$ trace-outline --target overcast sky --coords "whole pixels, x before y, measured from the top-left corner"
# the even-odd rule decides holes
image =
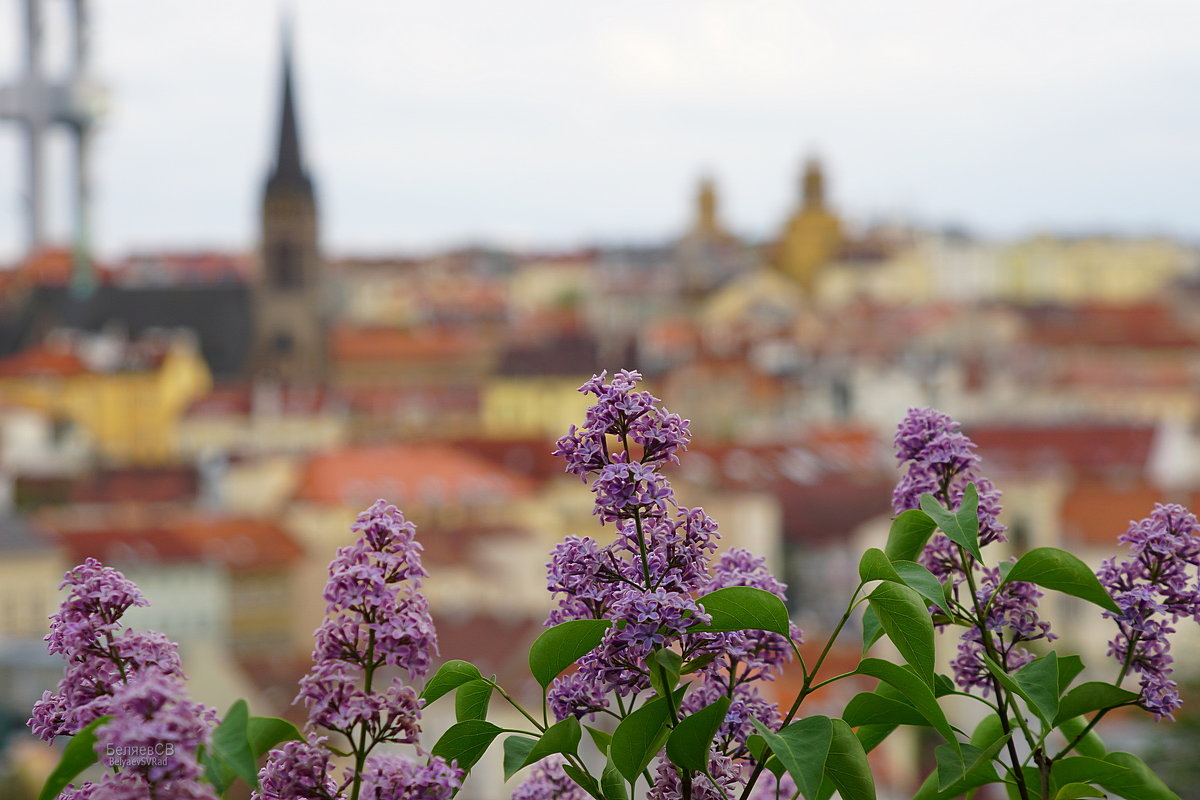
[[[675,235],[686,222],[696,179],[707,170],[719,181],[722,214],[736,231],[755,236],[774,232],[796,198],[798,172],[806,154],[819,153],[827,163],[832,201],[850,220],[905,219],[930,224],[958,223],[986,235],[1013,236],[1033,230],[1159,232],[1200,240],[1200,4],[1193,1],[1007,0],[777,0],[437,0],[301,0],[294,4],[299,99],[304,152],[318,182],[324,244],[333,254],[423,249],[470,241],[553,247],[587,241],[645,241]],[[266,0],[93,0],[95,72],[113,95],[96,147],[96,243],[106,256],[147,248],[250,248],[255,243],[257,206],[278,114],[280,4]],[[0,257],[13,258],[23,242],[19,139],[8,125],[0,130]],[[9,81],[18,67],[21,0],[0,0],[0,80]],[[52,23],[60,22],[66,0],[47,0]],[[52,231],[66,234],[66,213],[56,205]],[[63,174],[50,189],[65,205]]]

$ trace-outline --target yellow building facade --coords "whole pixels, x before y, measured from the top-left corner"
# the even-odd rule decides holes
[[[817,160],[808,160],[802,180],[802,206],[788,220],[779,239],[773,264],[779,271],[797,281],[808,292],[812,291],[821,268],[835,258],[842,244],[843,238],[840,219],[827,207],[823,171]]]
[[[74,374],[24,374],[0,378],[0,397],[6,402],[39,410],[55,417],[66,419],[88,431],[101,455],[116,464],[149,465],[171,462],[176,456],[179,421],[189,405],[206,394],[212,387],[211,373],[192,340],[186,337],[177,337],[171,342],[155,367],[143,370],[85,371]]]

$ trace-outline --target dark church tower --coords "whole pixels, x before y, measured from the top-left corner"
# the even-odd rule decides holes
[[[296,386],[316,386],[325,380],[327,368],[327,325],[320,256],[317,243],[317,212],[312,180],[304,167],[297,124],[292,69],[290,31],[284,31],[279,133],[274,165],[266,182],[262,206],[260,268],[253,285],[255,325],[254,348],[251,367],[255,378]]]

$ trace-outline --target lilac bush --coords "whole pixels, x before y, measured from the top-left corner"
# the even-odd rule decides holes
[[[590,491],[599,534],[567,537],[550,552],[546,582],[554,605],[529,655],[530,673],[543,691],[532,708],[466,661],[448,661],[428,675],[438,654],[415,527],[382,499],[358,516],[355,543],[338,550],[329,568],[325,615],[314,635],[313,662],[295,698],[308,714],[303,732],[280,720],[251,716],[241,700],[219,722],[212,710],[188,700],[175,645],[159,634],[124,629],[121,614],[147,601],[120,573],[91,560],[67,574],[64,606],[51,620],[48,648],[68,661],[62,682],[36,704],[29,726],[44,739],[77,736],[44,793],[79,800],[216,798],[240,778],[253,788],[255,800],[451,800],[488,747],[503,736],[505,780],[523,773],[513,800],[766,800],[782,798],[876,800],[869,754],[900,726],[926,727],[942,740],[916,800],[948,800],[997,782],[1019,800],[1064,800],[1110,793],[1134,800],[1177,798],[1137,757],[1107,750],[1095,729],[1113,709],[1140,706],[1162,720],[1180,708],[1167,637],[1183,619],[1200,620],[1200,525],[1181,506],[1161,505],[1119,537],[1130,556],[1106,560],[1096,574],[1072,554],[1046,546],[990,563],[984,550],[1004,541],[1000,493],[984,474],[976,447],[951,417],[931,409],[911,409],[894,438],[901,474],[893,496],[894,518],[885,547],[867,549],[859,564],[859,583],[815,658],[803,658],[801,631],[788,619],[784,584],[768,571],[765,558],[735,547],[721,551],[718,524],[701,508],[680,504],[667,473],[688,451],[691,425],[641,388],[638,372],[596,375],[579,389],[593,399],[584,419],[557,442],[555,452]],[[1084,666],[1079,657],[1049,649],[1056,638],[1038,603],[1051,590],[1089,602],[1117,626],[1108,651],[1120,664],[1112,682],[1077,680]],[[850,678],[879,682],[854,696],[835,718],[811,712],[806,700],[822,688]],[[824,663],[852,619],[862,625],[864,657],[853,671],[827,676]],[[423,708],[454,692],[456,722],[426,751],[420,743]],[[950,723],[942,704],[948,695],[978,704],[984,718],[969,737]],[[785,709],[767,691],[788,667],[800,686]],[[938,632],[958,638],[947,676],[937,673],[935,638]],[[98,759],[113,771],[96,782],[68,783]],[[518,715],[501,727],[488,717],[496,694]],[[874,642],[886,636],[904,663],[872,656]],[[1138,691],[1121,686],[1136,674]]]

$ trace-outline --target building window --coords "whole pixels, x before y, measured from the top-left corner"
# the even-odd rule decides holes
[[[267,253],[267,276],[271,287],[285,289],[298,288],[303,285],[303,273],[299,249],[294,243],[285,241],[274,243],[270,246]]]

